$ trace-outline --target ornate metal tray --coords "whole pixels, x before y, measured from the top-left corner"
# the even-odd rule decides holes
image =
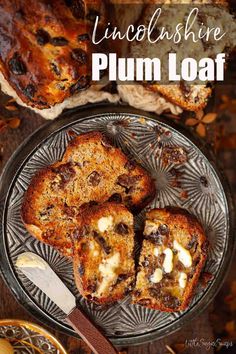
[[[127,345],[143,343],[165,335],[177,329],[203,310],[216,293],[222,282],[230,261],[234,245],[233,237],[231,233],[232,211],[231,199],[220,172],[216,168],[211,157],[207,158],[197,145],[177,128],[164,122],[161,117],[125,107],[104,106],[95,108],[76,109],[65,113],[58,119],[43,127],[31,136],[17,151],[7,165],[1,179],[0,190],[2,232],[0,242],[1,267],[5,279],[19,301],[41,320],[70,334],[76,335],[65,321],[62,311],[24,276],[15,266],[16,257],[24,251],[32,251],[46,259],[54,270],[77,297],[80,304],[116,345]],[[165,313],[130,304],[129,297],[111,307],[101,308],[82,299],[75,286],[73,279],[72,264],[69,260],[58,254],[56,250],[38,241],[27,233],[21,221],[20,212],[22,198],[31,178],[37,170],[61,158],[71,136],[68,132],[72,130],[78,134],[93,130],[100,130],[112,139],[114,143],[122,148],[124,152],[143,165],[155,179],[158,192],[150,207],[162,207],[169,205],[184,207],[197,216],[204,226],[210,245],[205,271],[210,272],[214,277],[205,289],[198,286],[195,296],[188,310],[180,313]],[[163,164],[160,152],[163,146],[182,146],[187,152],[189,161],[185,164],[178,166]],[[138,226],[144,214],[142,211],[136,218]]]
[[[25,321],[10,319],[0,320],[0,337],[6,339],[10,342],[14,349],[14,353],[17,354],[68,354],[65,350],[55,337],[47,331],[41,327],[35,324]]]

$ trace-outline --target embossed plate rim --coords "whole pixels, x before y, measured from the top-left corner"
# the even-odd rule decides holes
[[[217,177],[224,189],[226,204],[228,207],[228,214],[229,236],[218,272],[215,280],[200,299],[197,300],[194,307],[168,325],[148,333],[130,336],[114,337],[110,338],[116,345],[132,345],[144,343],[162,337],[175,331],[189,320],[196,316],[199,312],[204,310],[219,289],[226,275],[226,270],[228,269],[235,244],[232,232],[233,228],[233,204],[231,195],[226,181],[224,176],[213,160],[212,154],[204,148],[202,142],[196,139],[183,129],[171,121],[163,121],[163,118],[151,113],[134,109],[126,106],[115,106],[100,104],[95,107],[92,104],[85,107],[80,107],[67,111],[59,118],[42,126],[32,134],[22,143],[5,166],[0,183],[0,202],[8,199],[8,195],[11,190],[15,180],[25,161],[45,140],[49,139],[51,135],[71,125],[75,122],[80,123],[88,117],[94,117],[103,114],[115,114],[132,115],[146,118],[157,122],[159,121],[168,128],[169,126],[173,128],[183,136],[188,139],[190,143],[195,145],[206,158],[211,165]],[[53,319],[40,308],[24,290],[19,282],[13,269],[11,268],[3,238],[1,238],[0,258],[1,264],[1,269],[6,282],[12,290],[20,303],[24,305],[34,316],[40,316],[40,320],[46,320],[49,325],[54,326],[68,334],[75,335],[73,330]],[[12,180],[8,188],[4,188],[4,182],[6,187],[8,179]],[[17,165],[16,171],[12,170],[14,165]],[[76,113],[76,120],[74,116]]]

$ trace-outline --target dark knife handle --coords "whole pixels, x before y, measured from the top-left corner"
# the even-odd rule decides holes
[[[81,337],[87,344],[95,354],[118,354],[118,352],[113,346],[109,340],[98,330],[95,326],[84,314],[80,309],[76,308],[66,317],[67,321]]]

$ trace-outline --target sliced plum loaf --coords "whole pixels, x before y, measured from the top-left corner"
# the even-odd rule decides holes
[[[94,131],[76,136],[69,144],[62,159],[36,173],[31,182],[25,194],[22,209],[22,218],[26,228],[36,238],[56,248],[63,254],[67,256],[73,256],[72,243],[74,229],[77,225],[77,218],[83,208],[90,203],[102,203],[108,201],[115,201],[125,204],[129,209],[138,210],[147,205],[150,200],[155,196],[155,186],[153,181],[145,169],[129,160],[119,148],[112,146],[102,133]]]
[[[89,300],[102,304],[111,303],[121,299],[133,290],[135,275],[133,252],[134,246],[133,216],[124,205],[113,202],[108,202],[103,204],[93,206],[84,210],[81,215],[76,233],[74,233],[74,271],[76,284],[81,294]]]
[[[167,312],[180,311],[186,309],[192,297],[202,269],[206,260],[207,244],[206,238],[202,227],[194,216],[190,215],[187,211],[177,208],[167,208],[163,209],[153,209],[147,213],[144,232],[144,238],[139,263],[139,270],[137,275],[136,286],[133,295],[133,302],[138,303],[147,307]]]

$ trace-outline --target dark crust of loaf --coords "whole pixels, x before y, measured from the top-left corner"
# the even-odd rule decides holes
[[[140,304],[149,308],[166,312],[174,312],[186,310],[189,305],[191,301],[202,270],[204,266],[207,257],[207,253],[208,243],[203,229],[201,225],[195,216],[191,215],[187,210],[176,207],[167,207],[163,209],[156,209],[150,210],[147,214],[147,219],[151,220],[157,217],[161,219],[165,224],[170,225],[170,224],[175,225],[176,222],[176,228],[186,228],[190,234],[195,234],[199,237],[197,238],[198,244],[198,255],[200,259],[194,271],[194,275],[192,279],[188,281],[181,304],[178,306],[173,306],[169,307],[164,304],[160,302],[158,304],[150,297],[145,296],[144,300],[141,295],[134,291],[133,298],[133,303]]]
[[[74,2],[59,0],[46,1],[22,0],[12,2],[8,0],[3,0],[0,7],[0,41],[1,45],[0,58],[0,69],[4,77],[24,103],[30,106],[44,109],[61,102],[75,93],[87,88],[91,81],[91,54],[94,50],[89,36],[94,23],[88,18],[92,9],[99,12],[103,10],[101,0],[91,1],[81,0]]]
[[[66,220],[64,224],[60,224],[60,218],[51,222],[48,227],[52,228],[56,233],[49,238],[47,234],[44,238],[45,233],[44,224],[38,217],[39,210],[48,204],[50,200],[50,195],[46,195],[46,199],[39,203],[41,197],[47,188],[49,184],[57,175],[57,170],[62,166],[68,166],[73,169],[73,162],[71,157],[74,152],[79,151],[81,146],[86,147],[86,143],[93,142],[100,144],[104,141],[107,144],[109,144],[101,132],[89,132],[91,133],[82,134],[72,140],[68,146],[62,160],[52,165],[41,170],[33,177],[24,197],[22,207],[22,218],[26,228],[30,233],[38,239],[55,247],[63,254],[71,256],[72,252],[71,239],[70,233],[73,229],[77,222],[76,217]],[[133,210],[139,210],[148,204],[155,194],[155,186],[153,181],[145,170],[140,166],[135,164],[135,168],[130,172],[126,173],[142,176],[138,183],[143,188],[131,193],[131,199],[128,200],[128,207]],[[101,203],[107,201],[111,196],[106,190],[102,192],[98,189],[93,194],[95,200],[85,200],[85,204],[92,202]],[[129,161],[121,150],[112,146],[110,151],[110,160],[119,158],[119,164],[124,164]],[[60,200],[60,196],[65,197],[63,188],[59,191],[60,195],[54,194],[52,204],[55,204],[55,210],[56,216],[63,206],[59,205]],[[77,205],[78,213],[81,206],[79,200],[79,190],[75,196],[73,205]],[[69,228],[65,238],[61,236],[60,227]],[[110,149],[109,145],[105,149]]]
[[[80,236],[74,239],[74,255],[73,260],[74,276],[77,287],[81,295],[89,300],[89,301],[97,303],[101,305],[110,304],[115,302],[123,298],[131,292],[134,285],[135,273],[134,265],[133,252],[134,242],[133,219],[132,215],[123,204],[112,202],[107,202],[102,204],[86,208],[80,216],[78,223],[78,234],[81,235],[84,228],[89,227],[94,231],[94,224],[101,218],[109,215],[113,216],[115,225],[116,220],[125,219],[131,221],[129,234],[121,236],[120,240],[115,251],[124,251],[126,247],[126,253],[122,254],[124,258],[120,261],[129,261],[129,268],[125,270],[129,276],[128,278],[123,280],[118,291],[111,290],[107,292],[107,296],[103,296],[98,298],[91,296],[91,292],[85,288],[89,281],[85,274],[80,275],[79,269],[81,265],[81,259],[84,262],[91,261],[91,266],[88,266],[91,278],[97,270],[96,258],[88,260],[88,252],[81,253],[81,249],[79,247],[79,243],[86,241],[86,236]],[[107,238],[106,233],[103,239]],[[95,267],[95,269],[91,268]]]

